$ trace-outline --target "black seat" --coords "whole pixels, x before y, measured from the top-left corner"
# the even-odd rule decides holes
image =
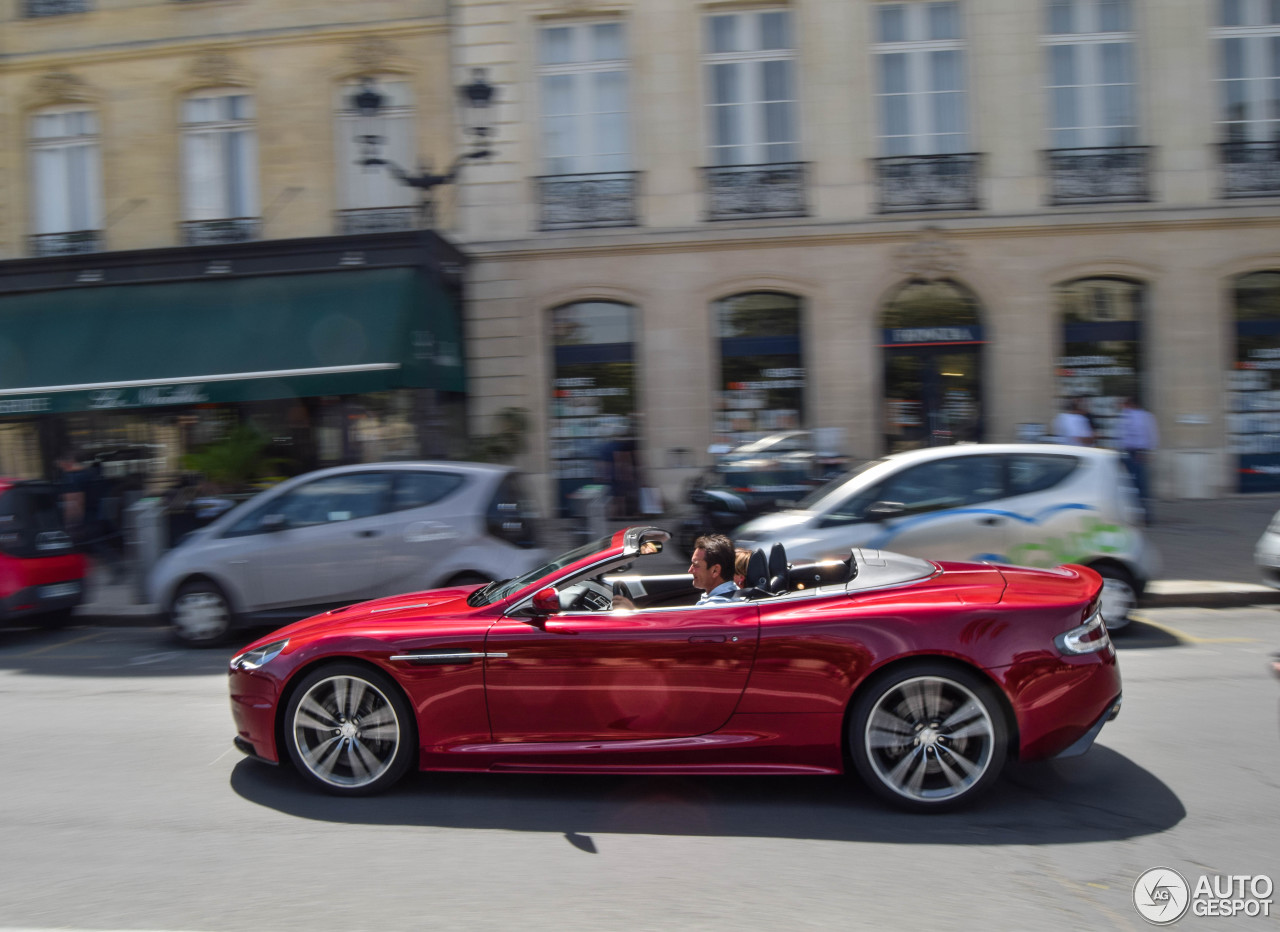
[[[773,593],[781,593],[789,590],[789,573],[784,546],[779,541],[772,545],[768,559],[768,577],[767,590]]]

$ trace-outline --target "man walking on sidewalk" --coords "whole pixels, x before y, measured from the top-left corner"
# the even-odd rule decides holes
[[[1120,421],[1119,444],[1126,464],[1132,474],[1147,523],[1152,524],[1149,483],[1149,458],[1159,443],[1154,415],[1139,406],[1134,398],[1126,397],[1123,402]]]

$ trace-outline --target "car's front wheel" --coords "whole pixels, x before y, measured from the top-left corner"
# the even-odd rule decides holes
[[[411,709],[396,684],[385,675],[361,665],[337,663],[318,668],[306,676],[294,690],[285,710],[283,729],[287,751],[297,770],[311,783],[338,795],[359,796],[382,792],[403,777],[415,760],[417,749],[416,729]]]
[[[884,800],[911,811],[940,811],[966,804],[985,792],[998,777],[1007,756],[1008,731],[1003,712],[991,686],[969,671],[942,663],[920,662],[900,668],[870,683],[857,695],[850,720],[849,745],[855,768],[869,788]]]
[[[170,605],[169,618],[174,636],[179,642],[188,646],[203,647],[218,645],[226,639],[234,624],[234,612],[226,595],[218,585],[208,580],[192,580],[179,587]]]

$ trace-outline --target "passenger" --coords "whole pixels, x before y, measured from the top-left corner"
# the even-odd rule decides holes
[[[690,567],[694,587],[703,590],[703,595],[696,604],[700,606],[729,602],[738,588],[732,578],[735,571],[734,549],[730,540],[722,534],[702,535],[696,540]]]
[[[735,585],[740,589],[746,586],[746,575],[751,553],[749,550],[740,549],[735,549],[735,564],[733,580]]]

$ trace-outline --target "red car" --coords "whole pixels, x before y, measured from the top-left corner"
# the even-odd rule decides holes
[[[35,616],[47,625],[68,620],[72,611],[83,599],[86,561],[64,529],[55,488],[50,483],[0,478],[0,621]]]
[[[695,608],[690,576],[662,571],[656,556],[670,535],[653,527],[632,527],[564,555],[524,576],[484,586],[442,589],[356,604],[290,625],[254,642],[229,663],[231,703],[241,751],[271,763],[289,759],[309,782],[337,794],[358,795],[384,790],[410,770],[701,774],[834,774],[853,767],[877,795],[906,808],[931,812],[967,802],[992,786],[1007,759],[1035,760],[1083,753],[1120,707],[1121,684],[1116,655],[1098,609],[1102,578],[1083,566],[1044,570],[982,564],[936,563],[892,553],[856,550],[843,562],[788,566],[781,546],[753,553],[748,587],[730,602]]]

